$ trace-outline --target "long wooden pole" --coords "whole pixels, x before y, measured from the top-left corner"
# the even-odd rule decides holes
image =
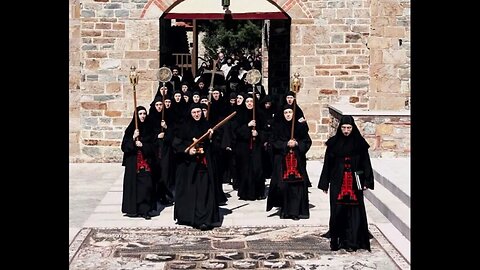
[[[253,88],[252,87],[253,103],[253,108],[252,112],[253,112],[252,120],[256,121],[255,116],[255,99],[256,101],[255,88],[256,88],[255,84],[252,84]],[[253,126],[252,130],[256,130],[256,126]],[[252,140],[255,141],[255,138],[257,137],[253,137]]]
[[[299,78],[300,74],[295,72],[294,77],[292,84],[292,90],[295,94],[294,99],[292,104],[293,106],[292,124],[291,127],[291,140],[295,139],[294,138],[294,128],[295,122],[296,104],[296,96],[300,89],[301,83]]]
[[[193,39],[192,58],[192,69],[193,77],[196,78],[197,74],[196,74],[198,66],[198,40],[197,42],[198,39],[197,34],[198,36],[197,29],[197,23],[196,19],[193,19]]]
[[[136,87],[137,86],[133,85],[133,91],[134,107],[134,112],[135,118],[134,116],[135,122],[135,129],[138,129],[138,122],[137,118],[138,118],[137,112],[137,108],[136,91]]]
[[[164,121],[165,109],[166,109],[165,102],[165,96],[164,92],[165,82],[162,82],[163,85],[161,89],[162,99],[162,109],[161,122]],[[161,124],[163,123],[160,123],[161,128],[161,132],[163,132],[163,126]]]
[[[236,113],[236,111],[233,112],[218,123],[212,128],[212,130],[216,130],[233,117]],[[204,139],[209,135],[209,134],[208,130],[207,132],[203,134],[200,138],[195,141],[185,149],[185,153],[186,153],[193,147]]]
[[[208,101],[207,108],[207,112],[206,119],[209,120],[210,111],[211,103],[211,97],[214,87],[214,77],[216,73],[217,69],[216,66],[218,62],[218,59],[217,59],[213,61],[213,64],[211,72],[211,79],[209,89]]]
[[[291,140],[295,139],[294,138],[294,131],[295,121],[296,105],[296,96],[295,99],[294,99],[292,104],[293,106],[293,111],[292,118],[291,123],[292,121],[291,130]]]

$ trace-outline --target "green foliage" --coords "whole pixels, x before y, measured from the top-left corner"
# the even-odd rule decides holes
[[[234,53],[241,55],[246,51],[255,49],[257,47],[261,47],[262,27],[262,21],[240,20],[218,20],[214,21],[201,21],[199,24],[199,30],[205,32],[205,36],[203,40],[203,44],[208,52],[208,57],[215,57],[217,48],[221,48],[225,53],[227,55]]]

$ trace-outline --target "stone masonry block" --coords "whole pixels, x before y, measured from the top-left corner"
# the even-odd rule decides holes
[[[387,140],[383,140],[380,145],[381,148],[384,149],[392,149],[392,150],[397,148],[397,144],[396,141]]]
[[[123,137],[123,132],[121,131],[106,131],[105,134],[105,139],[117,139],[121,140]]]
[[[380,27],[389,26],[393,26],[394,19],[386,16],[374,16],[372,17],[371,18],[371,23],[373,27]]]
[[[308,26],[301,28],[302,33],[303,31],[303,37],[302,42],[304,45],[309,44],[311,44],[328,43],[330,39],[330,31],[328,31],[328,27],[318,26]]]
[[[311,44],[313,45],[292,45],[291,47],[292,55],[301,56],[311,56],[315,55],[315,45]]]
[[[359,34],[355,33],[353,34],[347,33],[345,36],[345,42],[348,43],[362,43],[362,36]]]
[[[392,44],[391,39],[382,37],[369,36],[368,39],[368,48],[373,49],[386,49],[392,46]]]
[[[112,25],[112,29],[115,30],[125,30],[125,24],[123,23],[113,23]]]
[[[106,22],[97,22],[99,23],[95,23],[95,29],[111,29],[112,27],[112,23]]]
[[[82,102],[81,105],[82,108],[88,110],[105,110],[106,108],[106,103],[98,102]]]
[[[112,117],[121,117],[122,113],[123,112],[117,111],[105,111],[105,116]]]
[[[302,103],[301,106],[304,113],[306,119],[311,120],[316,120],[320,118],[320,106],[317,105],[319,104],[313,103]]]
[[[102,155],[102,152],[100,147],[99,147],[83,146],[85,147],[81,147],[81,153],[82,153],[90,157],[98,157]]]
[[[330,75],[336,76],[341,75],[348,75],[352,73],[348,70],[331,70],[330,73]]]
[[[335,55],[321,55],[320,58],[320,64],[323,65],[334,65],[335,63],[335,57],[336,59]],[[318,55],[318,52],[317,53]]]
[[[320,89],[319,91],[319,95],[338,95],[338,91],[334,89]]]
[[[126,109],[127,111],[127,101],[115,100],[117,101],[109,102],[107,105],[107,111],[117,111],[124,112]],[[127,115],[131,115],[130,113]]]
[[[80,87],[81,87],[83,94],[102,94],[104,93],[105,85],[103,82],[99,82],[89,81],[90,82],[85,82],[81,83]]]
[[[107,52],[105,51],[87,51],[86,54],[86,58],[107,58]]]
[[[393,50],[389,49],[391,50],[384,50],[383,53],[383,63],[388,64],[403,64],[409,62],[409,61],[407,57],[406,52],[405,50]]]
[[[112,125],[116,126],[120,126],[125,127],[129,124],[132,119],[133,113],[133,109],[132,112],[128,113],[129,117],[115,118],[112,119]]]
[[[355,103],[359,102],[359,98],[354,96],[353,96],[349,98],[349,102],[351,103]]]
[[[101,61],[101,65],[100,68],[103,69],[119,69],[119,68],[121,64],[121,60],[119,59],[105,59]]]
[[[153,38],[159,37],[159,22],[158,18],[154,20],[129,20],[125,21],[126,37],[129,38],[134,39],[138,39],[149,36]]]
[[[406,36],[405,29],[405,27],[397,26],[389,26],[384,28],[384,33],[385,37],[391,37],[398,38],[402,38]]]
[[[121,30],[104,30],[103,33],[103,37],[114,37],[118,38],[121,37],[121,38],[125,37],[125,31]]]
[[[370,18],[370,9],[368,8],[356,8],[354,9],[353,10],[353,17],[356,18]]]
[[[81,75],[78,73],[74,72],[70,72],[69,77],[69,89],[80,89],[80,79]]]
[[[354,57],[354,62],[352,63],[357,64],[369,64],[370,58],[369,56],[363,55],[359,55]]]
[[[377,92],[388,93],[400,93],[400,79],[396,78],[379,78],[377,88]],[[371,81],[372,82],[373,81],[373,77]]]
[[[318,89],[333,89],[334,87],[334,78],[332,77],[313,77],[305,80],[304,85],[305,88]]]
[[[102,32],[101,30],[82,30],[81,32],[81,36],[84,37],[94,37],[101,36]]]
[[[113,44],[115,42],[115,38],[93,38],[93,44]]]
[[[314,66],[293,66],[292,64],[291,69],[291,73],[297,72],[299,73],[301,78],[308,78],[315,75],[315,70]]]
[[[354,62],[354,57],[352,56],[336,56],[336,64],[353,64]]]
[[[392,135],[393,133],[394,128],[393,125],[389,124],[378,124],[376,128],[376,135],[384,136],[387,135]]]
[[[111,82],[106,84],[106,93],[120,93],[121,91],[121,85],[123,84],[116,82]]]
[[[125,58],[128,59],[157,59],[158,57],[158,51],[125,51]]]
[[[347,8],[339,8],[337,9],[336,10],[336,18],[338,19],[353,18],[353,9]]]
[[[80,153],[79,140],[79,133],[77,132],[73,132],[69,133],[69,155],[75,155]]]
[[[379,1],[378,7],[379,11],[378,15],[383,16],[394,17],[403,15],[403,8],[398,1]]]
[[[350,81],[354,81],[355,77],[353,76],[337,76],[335,77],[336,81],[345,81],[343,82]]]

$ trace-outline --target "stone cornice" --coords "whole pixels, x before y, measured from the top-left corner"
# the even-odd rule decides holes
[[[410,117],[410,110],[368,110],[357,108],[349,104],[330,104],[329,103],[328,108],[333,110],[340,114],[344,115],[361,116],[405,116]]]

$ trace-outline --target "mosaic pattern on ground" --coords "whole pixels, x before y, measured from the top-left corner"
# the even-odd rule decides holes
[[[372,252],[361,250],[356,252],[330,251],[328,239],[320,236],[328,230],[327,226],[286,226],[264,227],[223,227],[208,231],[202,231],[186,228],[83,228],[69,246],[70,270],[105,269],[163,269],[167,270],[196,269],[283,269],[310,270],[335,269],[379,269],[383,270],[396,269],[410,269],[410,266],[385,238],[374,225],[370,225],[370,230],[374,237],[371,241]]]

